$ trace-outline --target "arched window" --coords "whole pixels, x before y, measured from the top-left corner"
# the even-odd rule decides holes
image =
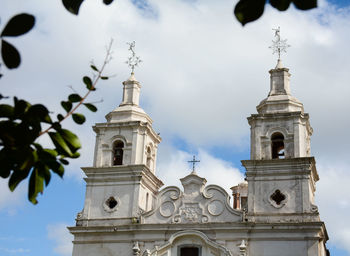
[[[147,157],[146,160],[146,164],[148,168],[151,168],[152,162],[152,152],[150,147],[147,147],[146,156]]]
[[[284,138],[283,134],[279,133],[274,133],[271,137],[271,143],[272,159],[276,159],[278,158],[280,159],[285,158],[284,145]]]
[[[113,150],[113,165],[122,165],[123,163],[123,153],[124,143],[121,141],[117,141],[114,143]]]

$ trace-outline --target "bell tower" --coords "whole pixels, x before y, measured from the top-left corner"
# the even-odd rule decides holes
[[[262,101],[257,107],[258,114],[254,114],[249,117],[248,121],[251,127],[251,159],[257,160],[283,158],[310,157],[310,138],[313,131],[309,122],[309,115],[304,112],[303,104],[290,94],[290,76],[289,69],[282,66],[281,60],[279,59],[276,67],[270,70],[270,91],[267,98]]]
[[[123,82],[123,98],[121,103],[117,108],[106,115],[107,123],[97,123],[93,128],[96,133],[96,142],[94,158],[94,167],[108,167],[141,164],[145,165],[153,174],[155,173],[156,163],[157,149],[161,139],[159,135],[152,129],[152,120],[139,105],[139,100],[141,84],[135,78],[134,73],[132,73],[129,79]]]
[[[139,222],[139,217],[143,212],[151,210],[158,190],[163,184],[155,175],[158,144],[161,142],[161,137],[154,130],[152,126],[152,120],[139,105],[139,101],[141,85],[136,79],[134,73],[134,68],[140,60],[135,55],[134,51],[135,43],[129,45],[133,55],[128,62],[132,69],[131,75],[123,84],[123,96],[122,101],[118,107],[106,115],[106,122],[96,124],[93,128],[96,134],[96,139],[93,166],[82,168],[86,175],[86,195],[83,211],[77,215],[77,226],[88,227],[111,226],[135,223]]]
[[[277,39],[272,47],[279,55],[276,67],[270,70],[270,90],[268,95],[257,107],[257,114],[253,114],[247,119],[251,129],[251,160],[245,160],[241,162],[246,169],[246,178],[248,182],[248,195],[247,220],[257,222],[312,222],[319,221],[318,209],[314,204],[315,184],[319,179],[316,168],[315,160],[310,153],[310,138],[313,131],[309,122],[309,115],[304,112],[303,104],[290,94],[290,76],[289,69],[284,67],[280,59],[280,54],[287,47],[286,40],[280,40],[279,29],[275,33]]]

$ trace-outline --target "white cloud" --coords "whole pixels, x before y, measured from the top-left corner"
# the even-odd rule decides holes
[[[48,237],[49,239],[54,241],[55,243],[54,252],[59,255],[64,256],[68,256],[72,255],[72,251],[73,243],[72,245],[73,236],[69,232],[67,228],[68,224],[61,223],[57,223],[55,224],[51,224],[47,226]]]
[[[93,57],[98,63],[103,58],[105,46],[111,37],[115,38],[114,59],[108,68],[109,73],[118,74],[115,78],[99,84],[99,90],[90,97],[92,101],[103,98],[105,102],[98,104],[99,114],[88,115],[90,123],[80,128],[68,122],[64,125],[75,130],[83,138],[84,154],[90,155],[75,161],[79,167],[91,163],[94,135],[89,124],[104,121],[103,115],[117,106],[121,100],[121,82],[128,77],[128,70],[124,62],[128,54],[125,42],[137,40],[136,51],[145,60],[135,74],[143,85],[141,99],[142,104],[155,121],[155,126],[165,139],[172,135],[179,136],[194,146],[233,145],[246,148],[245,139],[249,134],[249,127],[245,118],[255,111],[255,107],[267,94],[269,87],[269,79],[267,71],[275,65],[275,59],[268,48],[272,38],[272,27],[281,25],[282,35],[292,46],[283,57],[285,65],[292,70],[292,93],[305,104],[305,110],[311,114],[311,123],[315,129],[312,149],[319,155],[336,158],[341,154],[345,157],[350,138],[342,136],[343,143],[336,143],[333,134],[345,134],[345,128],[350,125],[346,111],[350,106],[347,97],[350,93],[350,87],[346,86],[348,75],[350,53],[347,49],[350,38],[350,13],[346,10],[336,10],[322,1],[318,9],[308,12],[302,12],[292,9],[282,14],[269,8],[261,19],[242,28],[231,14],[233,3],[226,1],[149,1],[157,14],[153,19],[137,9],[130,1],[124,0],[107,7],[98,1],[85,1],[77,17],[66,12],[60,3],[52,4],[36,1],[20,9],[32,11],[37,15],[37,28],[21,38],[11,40],[21,51],[23,61],[20,70],[5,72],[3,79],[5,94],[31,98],[33,102],[43,102],[56,112],[60,111],[59,101],[71,92],[67,85],[72,84],[77,91],[84,90],[80,79],[88,70],[88,63]],[[8,15],[16,10],[15,0],[0,12]],[[337,148],[340,152],[328,152],[327,147]]]
[[[29,253],[30,251],[29,249],[19,248],[14,249],[8,248],[1,248],[0,246],[0,250],[3,251],[7,253],[16,254]]]
[[[17,212],[18,207],[23,203],[26,198],[26,187],[27,183],[25,182],[21,182],[24,184],[21,184],[16,188],[14,192],[11,192],[8,187],[8,179],[4,179],[0,178],[0,212],[4,211],[10,216],[15,215]]]
[[[320,181],[317,183],[316,198],[316,202],[319,207],[321,218],[325,223],[330,239],[330,244],[343,248],[349,252],[350,252],[350,221],[348,215],[350,208],[350,197],[349,199],[350,189],[349,185],[350,183],[350,166],[345,166],[335,163],[325,165],[319,164],[318,169],[320,177]]]

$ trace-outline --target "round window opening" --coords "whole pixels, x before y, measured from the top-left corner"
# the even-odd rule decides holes
[[[116,207],[118,203],[116,199],[113,197],[111,197],[107,199],[106,204],[110,209],[112,209]]]

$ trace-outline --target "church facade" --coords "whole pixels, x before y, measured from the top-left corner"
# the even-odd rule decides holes
[[[83,210],[77,216],[75,226],[68,229],[74,236],[73,256],[263,256],[325,256],[330,255],[325,245],[328,238],[325,225],[320,219],[318,209],[314,202],[316,183],[319,179],[314,158],[310,154],[310,139],[312,132],[308,114],[304,112],[303,104],[291,95],[289,70],[279,60],[276,67],[270,71],[270,93],[257,107],[257,113],[247,118],[251,129],[251,153],[250,160],[241,161],[246,170],[246,181],[231,188],[233,198],[222,188],[216,185],[206,186],[206,179],[199,176],[194,172],[181,179],[182,188],[172,186],[161,189],[163,183],[156,175],[157,148],[162,138],[152,129],[152,119],[139,107],[140,85],[133,75],[123,83],[123,98],[121,104],[106,116],[107,122],[96,124],[93,128],[96,133],[96,142],[93,166],[82,168],[86,175],[86,196]]]

